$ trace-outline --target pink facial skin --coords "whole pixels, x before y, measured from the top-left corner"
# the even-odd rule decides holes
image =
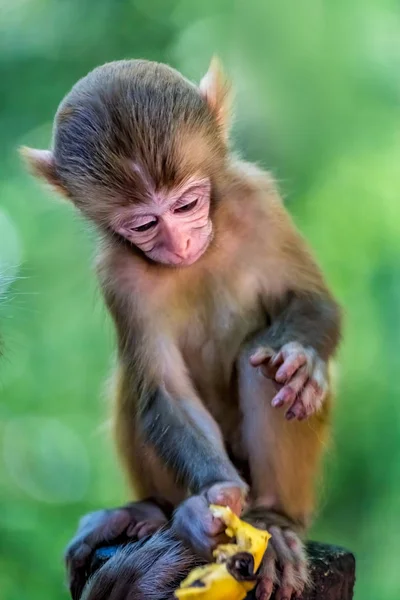
[[[158,263],[171,266],[188,266],[197,261],[207,248],[212,236],[212,224],[209,216],[210,204],[210,183],[208,179],[192,179],[184,185],[169,192],[153,192],[149,201],[144,204],[133,206],[118,215],[113,224],[114,230],[140,249],[149,258]]]

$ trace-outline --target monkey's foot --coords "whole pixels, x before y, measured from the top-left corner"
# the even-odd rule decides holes
[[[257,600],[269,600],[275,587],[276,591],[275,600],[290,600],[291,598],[300,596],[309,581],[307,558],[304,546],[297,534],[288,528],[276,526],[270,526],[269,531],[272,536],[266,551],[260,568],[259,575],[260,579],[255,592]]]
[[[202,494],[193,496],[181,504],[175,512],[172,524],[172,528],[176,535],[188,545],[199,555],[208,560],[212,559],[212,551],[220,544],[228,541],[225,531],[226,526],[221,519],[214,517],[209,508],[211,504],[227,506],[237,515],[241,514],[244,504],[247,489],[233,482],[217,483],[211,487]]]
[[[260,366],[263,373],[266,377],[274,379],[281,388],[272,400],[272,406],[276,407],[287,406],[286,416],[288,420],[295,419],[302,420],[309,417],[320,409],[328,389],[327,366],[314,349],[307,347],[307,348],[296,342],[291,342],[283,346],[277,353],[270,348],[260,348],[251,356],[250,361],[254,367]]]
[[[99,547],[131,540],[138,540],[155,532],[167,523],[167,516],[157,503],[150,500],[128,504],[116,509],[96,511],[85,516],[80,521],[78,531],[76,535],[67,547],[65,557],[71,594],[74,600],[79,599],[87,576],[87,572],[94,552]]]

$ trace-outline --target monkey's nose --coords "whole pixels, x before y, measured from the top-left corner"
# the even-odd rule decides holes
[[[189,239],[183,241],[179,248],[177,248],[176,253],[178,257],[183,259],[187,258],[187,257],[190,252],[190,246],[191,246],[190,242],[190,238],[187,238]]]

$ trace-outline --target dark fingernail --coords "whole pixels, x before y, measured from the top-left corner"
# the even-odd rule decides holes
[[[292,420],[296,417],[295,416],[294,412],[290,411],[286,414],[286,419],[288,420]],[[284,600],[283,598],[282,600]]]

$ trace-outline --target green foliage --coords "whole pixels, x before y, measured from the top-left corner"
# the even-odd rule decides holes
[[[171,63],[195,81],[201,77],[213,52],[219,52],[234,78],[237,90],[234,136],[246,156],[270,168],[278,178],[292,214],[316,250],[327,276],[345,307],[347,327],[340,359],[334,442],[329,450],[324,482],[320,487],[322,507],[313,532],[315,538],[347,546],[358,555],[357,599],[373,597],[397,600],[400,587],[397,560],[400,495],[400,383],[390,378],[400,367],[400,204],[398,198],[400,183],[399,93],[400,13],[393,0],[285,0],[230,2],[226,0],[78,1],[33,0],[3,4],[0,26],[0,295],[7,295],[0,308],[4,355],[0,369],[0,593],[4,600],[67,599],[63,578],[62,551],[83,512],[124,501],[127,496],[104,423],[107,417],[104,386],[112,362],[113,334],[91,273],[93,237],[67,204],[54,201],[22,169],[15,150],[20,143],[46,148],[50,142],[52,117],[59,101],[77,79],[101,62],[128,57],[145,57]]]

